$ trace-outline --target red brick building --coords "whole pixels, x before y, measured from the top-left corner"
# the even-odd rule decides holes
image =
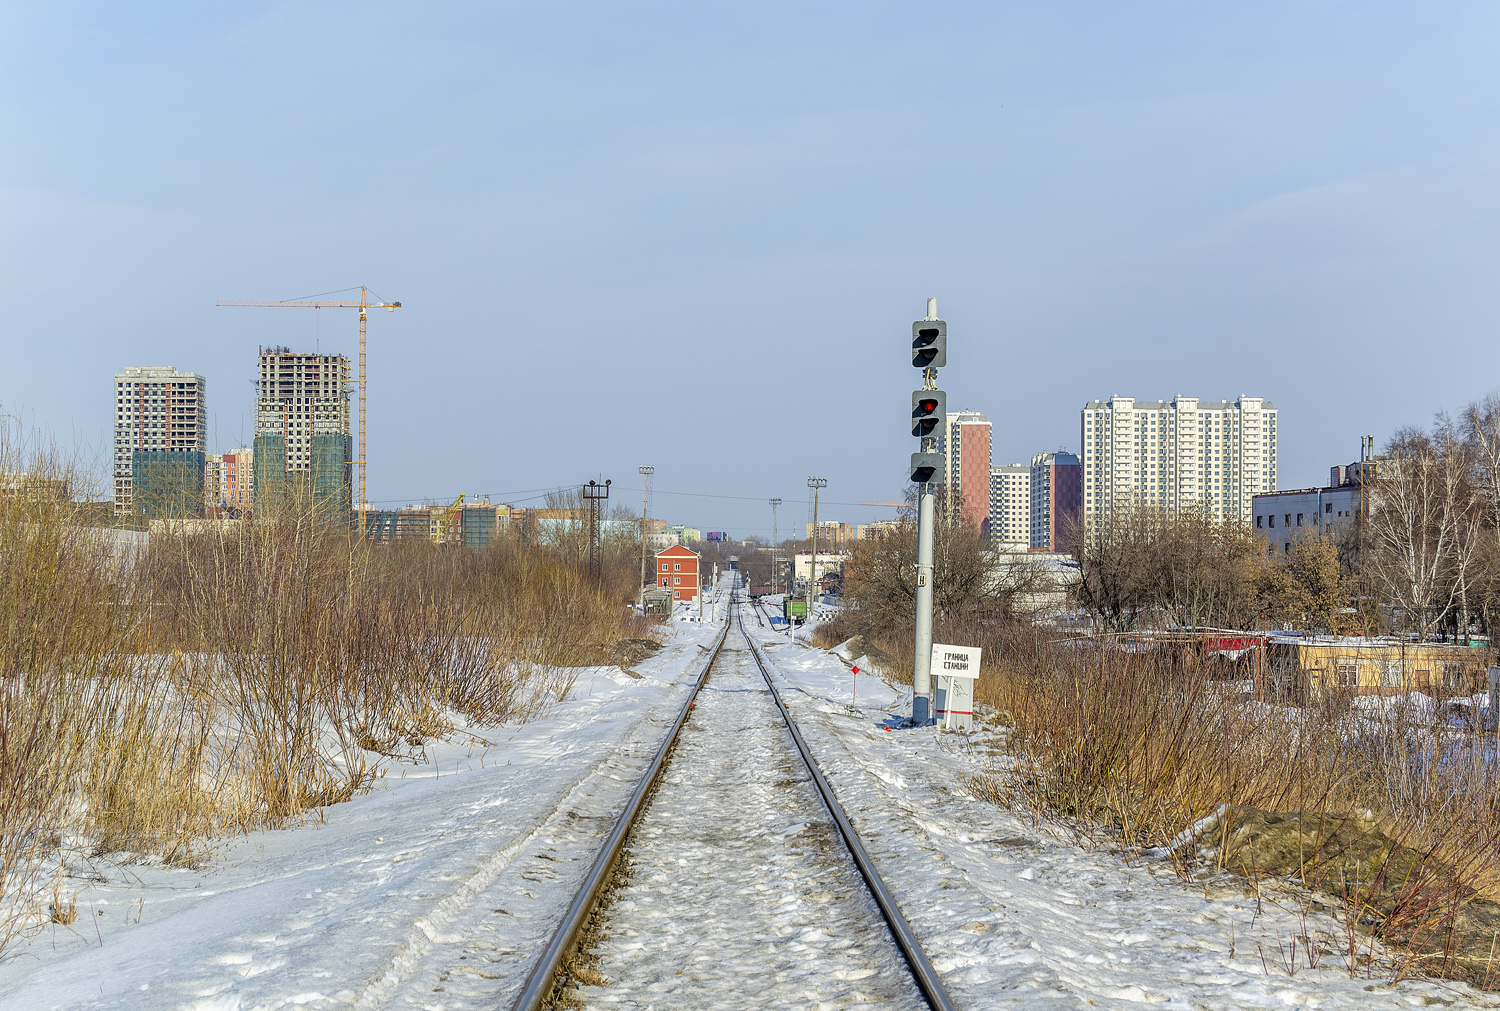
[[[990,505],[991,445],[991,423],[984,415],[969,411],[958,411],[947,414],[947,434],[942,448],[947,458],[947,499],[950,522],[980,529],[988,537]]]
[[[674,601],[690,601],[696,598],[699,588],[699,554],[677,544],[656,554],[656,583],[658,587],[671,589]]]

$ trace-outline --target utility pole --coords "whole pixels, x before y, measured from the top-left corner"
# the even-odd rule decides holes
[[[923,369],[923,388],[912,395],[912,434],[920,438],[920,452],[911,455],[911,480],[918,484],[918,541],[912,725],[924,727],[930,720],[934,537],[935,510],[933,489],[934,477],[941,481],[944,469],[944,457],[936,451],[936,437],[929,433],[946,424],[946,395],[936,387],[939,367],[946,365],[946,324],[937,317],[936,298],[928,298],[926,318],[914,323],[912,331],[912,365]]]
[[[777,591],[778,580],[777,559],[778,534],[777,527],[777,510],[782,501],[780,497],[768,499],[772,509],[773,517],[773,534],[771,551],[772,583],[771,587],[773,594]]]
[[[807,486],[813,490],[814,494],[811,545],[811,555],[810,576],[807,597],[807,613],[805,621],[812,621],[817,579],[818,501],[819,491],[827,485],[827,478],[817,477],[808,477]]]
[[[643,504],[641,534],[641,543],[642,547],[640,584],[642,596],[642,604],[644,613],[644,600],[645,576],[648,550],[647,545],[649,526],[648,516],[649,512],[649,494],[651,477],[654,473],[654,466],[644,465],[638,467],[638,473],[642,475],[644,480],[643,491]]]

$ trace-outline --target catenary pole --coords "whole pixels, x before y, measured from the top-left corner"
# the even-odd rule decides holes
[[[777,558],[777,540],[778,536],[777,523],[777,511],[782,499],[778,497],[769,499],[769,503],[771,507],[773,516],[773,533],[771,549],[771,564],[772,574],[771,588],[773,595],[777,590],[778,585]]]
[[[641,558],[641,572],[640,579],[642,607],[644,612],[644,602],[645,576],[647,562],[649,521],[648,522],[649,506],[649,495],[651,476],[654,472],[654,466],[643,465],[638,467],[638,471],[643,477],[643,504],[641,534],[642,549]]]
[[[814,491],[813,518],[811,536],[811,555],[810,576],[807,595],[807,613],[804,622],[810,622],[813,618],[813,613],[817,579],[818,504],[819,490],[827,485],[826,477],[809,477],[806,484]]]

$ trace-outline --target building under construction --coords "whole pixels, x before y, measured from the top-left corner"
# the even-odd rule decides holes
[[[259,354],[255,445],[253,451],[255,509],[258,513],[319,512],[340,523],[351,519],[351,414],[349,390],[350,365],[345,356],[296,353],[285,347],[262,347]]]
[[[510,530],[511,508],[504,504],[495,505],[481,499],[466,504],[461,500],[450,506],[413,505],[401,510],[370,511],[367,515],[366,535],[373,543],[388,543],[404,540],[428,540],[441,545],[461,545],[480,550]]]
[[[202,516],[204,507],[204,474],[207,426],[204,376],[180,372],[170,366],[132,366],[115,375],[115,413],[113,471],[114,509],[117,515],[132,513],[154,516]]]

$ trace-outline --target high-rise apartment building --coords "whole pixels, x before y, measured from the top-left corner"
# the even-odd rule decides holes
[[[1207,402],[1181,396],[1168,401],[1142,402],[1119,396],[1086,404],[1081,413],[1081,429],[1084,525],[1088,531],[1097,530],[1116,510],[1144,506],[1175,512],[1196,509],[1212,520],[1249,522],[1253,495],[1277,490],[1277,410],[1265,399],[1242,396],[1232,402]]]
[[[1083,499],[1083,469],[1079,458],[1070,452],[1041,453],[1032,458],[1030,469],[1030,519],[1029,544],[1031,549],[1055,552],[1067,549],[1065,542],[1074,525],[1081,519]]]
[[[202,375],[179,372],[171,366],[129,367],[115,376],[116,416],[114,434],[113,484],[116,514],[135,512],[157,515],[170,511],[176,514],[201,514],[203,478],[206,449],[206,380]]]
[[[950,522],[970,524],[983,529],[988,526],[990,510],[991,424],[983,414],[970,411],[948,412],[943,436],[939,441],[938,450],[946,455],[946,498]]]
[[[1031,533],[1032,469],[1026,465],[1014,463],[1004,466],[991,468],[990,489],[989,537],[991,544],[1028,545]]]
[[[344,356],[295,353],[284,347],[260,348],[255,443],[253,449],[253,495],[256,509],[274,512],[293,507],[329,510],[331,518],[346,518],[351,508],[351,459],[349,381],[349,361]]]
[[[847,551],[857,538],[857,529],[854,525],[834,520],[820,520],[818,524],[818,550]],[[813,530],[812,524],[808,522],[805,526],[806,539],[811,542]]]

